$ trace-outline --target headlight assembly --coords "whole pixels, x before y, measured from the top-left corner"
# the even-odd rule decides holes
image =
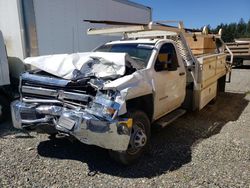
[[[107,119],[113,119],[115,118],[120,107],[120,104],[114,101],[107,95],[98,93],[94,100],[92,102],[87,110],[96,115],[100,117],[104,117]]]

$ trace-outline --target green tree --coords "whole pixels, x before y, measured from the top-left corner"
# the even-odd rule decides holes
[[[249,18],[246,28],[246,32],[244,36],[245,37],[250,38],[250,20]]]
[[[234,37],[239,38],[245,35],[246,34],[246,30],[247,26],[244,20],[242,19],[244,18],[241,18],[237,25],[236,34],[236,36]]]
[[[246,38],[250,37],[250,18],[247,23],[245,22],[243,18],[241,18],[238,23],[232,23],[226,24],[222,23],[216,27],[214,28],[210,28],[211,33],[217,34],[220,28],[221,30],[222,28],[222,39],[226,42],[232,42],[237,38]]]

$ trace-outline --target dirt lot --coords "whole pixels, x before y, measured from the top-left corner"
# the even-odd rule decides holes
[[[201,111],[189,113],[176,121],[169,126],[163,129],[153,131],[152,138],[152,151],[143,157],[138,164],[128,167],[123,167],[116,164],[110,159],[106,151],[97,147],[84,145],[78,142],[73,143],[65,139],[50,140],[47,135],[43,134],[31,133],[30,135],[14,130],[9,122],[0,125],[0,187],[246,187],[250,187],[250,79],[250,70],[249,66],[244,66],[243,69],[233,69],[232,83],[227,84],[227,92],[219,95],[217,102],[213,105],[209,105]]]

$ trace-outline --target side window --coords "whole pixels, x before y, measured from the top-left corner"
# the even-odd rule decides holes
[[[159,70],[159,67],[161,67],[160,70],[177,69],[175,68],[179,67],[177,56],[174,45],[170,43],[165,43],[167,44],[163,44],[159,52],[155,65],[155,69],[158,70]]]

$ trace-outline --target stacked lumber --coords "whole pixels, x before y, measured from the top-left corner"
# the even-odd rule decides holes
[[[247,42],[238,42],[226,43],[227,45],[234,55],[239,55],[246,56],[250,55],[250,41],[245,41]],[[225,52],[228,53],[227,49]]]

